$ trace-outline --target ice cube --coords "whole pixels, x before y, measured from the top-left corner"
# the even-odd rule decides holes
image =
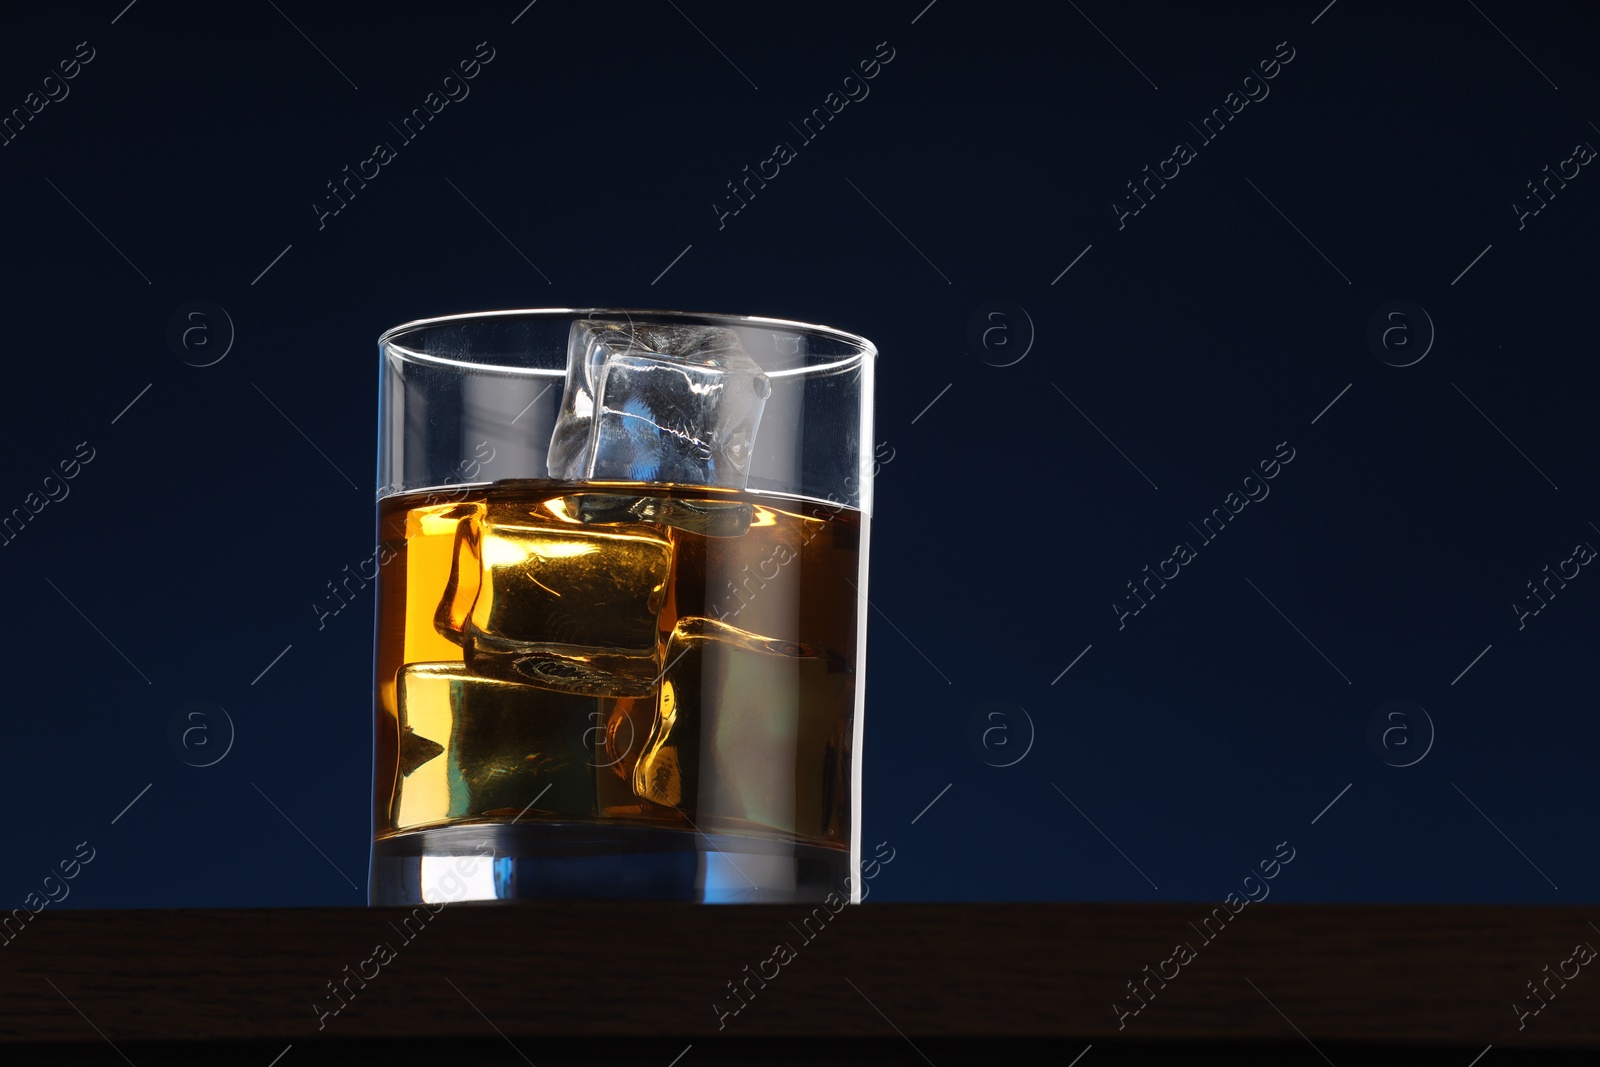
[[[597,706],[593,699],[474,676],[461,663],[411,663],[401,668],[397,684],[399,721],[403,736],[413,737],[412,748],[438,746],[445,759],[429,758],[411,769],[403,786],[398,823],[402,826],[441,819],[539,812],[587,816],[595,810],[593,749],[582,747],[583,725]]]
[[[747,532],[754,518],[753,505],[736,501],[692,500],[661,496],[600,493],[582,493],[560,497],[559,514],[583,524],[612,524],[645,523],[666,526],[707,537],[737,537]]]
[[[522,654],[549,658],[552,646],[569,646],[555,657],[629,651],[653,656],[672,558],[672,544],[647,529],[602,529],[537,520],[523,507],[491,504],[486,510],[460,519],[451,574],[434,619],[439,632],[458,644],[471,642],[477,652]]]
[[[768,378],[742,347],[735,331],[717,326],[577,320],[570,329],[565,393],[547,459],[550,477],[565,480],[619,480],[744,487],[759,421],[771,387]]]
[[[634,793],[646,800],[811,837],[837,836],[848,817],[849,784],[846,778],[853,708],[854,671],[843,657],[822,647],[770,638],[711,619],[692,617],[679,621],[668,642],[655,724],[633,771]]]

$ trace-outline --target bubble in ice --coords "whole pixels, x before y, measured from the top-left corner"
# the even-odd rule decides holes
[[[735,330],[699,325],[577,320],[569,336],[567,375],[561,409],[548,454],[549,475],[555,479],[645,481],[744,488],[757,430],[771,386],[766,375],[742,347]]]

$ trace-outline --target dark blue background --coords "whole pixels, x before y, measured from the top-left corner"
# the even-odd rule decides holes
[[[13,907],[83,840],[97,851],[61,906],[360,905],[370,829],[371,594],[318,627],[313,601],[372,552],[377,334],[413,317],[501,307],[600,305],[727,311],[823,322],[869,336],[880,346],[876,437],[885,447],[873,534],[864,803],[867,851],[887,840],[896,856],[872,883],[872,899],[1220,900],[1283,840],[1296,850],[1273,900],[1592,903],[1598,899],[1595,681],[1600,581],[1586,570],[1520,632],[1511,602],[1597,531],[1592,315],[1600,180],[1588,167],[1520,230],[1511,203],[1580,141],[1599,144],[1594,29],[1568,5],[1177,4],[973,5],[574,4],[202,5],[33,5],[0,15],[0,109],[10,111],[82,40],[96,56],[0,155],[5,333],[0,511],[10,512],[85,440],[95,459],[0,552],[9,605],[0,770],[0,906]],[[1123,630],[1110,605],[1285,440],[1295,460]],[[1392,299],[1425,307],[1438,336],[1422,362],[1394,368],[1366,340],[1368,317]],[[237,336],[222,362],[196,369],[167,342],[169,316],[196,298],[225,307]],[[1366,739],[1372,715],[1391,699],[1425,707],[1437,739],[1414,767],[1388,767]],[[192,700],[225,708],[237,739],[214,767],[187,766],[171,725]],[[483,40],[496,58],[409,146],[390,129]],[[1295,57],[1210,145],[1190,130],[1285,40]],[[895,56],[810,145],[790,129],[886,40]],[[383,139],[399,156],[320,231],[311,204]],[[1112,203],[1183,139],[1200,155],[1120,229]],[[784,140],[799,156],[720,229],[714,203]],[[993,299],[1025,308],[1035,336],[1022,361],[1028,324],[1013,310],[987,350],[968,341],[973,314]]]

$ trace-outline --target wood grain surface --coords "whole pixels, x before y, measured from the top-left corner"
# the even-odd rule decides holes
[[[1208,912],[1202,904],[873,904],[851,907],[802,931],[805,907],[574,903],[446,906],[423,922],[400,909],[45,911],[0,946],[0,1042],[281,1041],[465,1037],[670,1037],[701,1043],[781,1037],[931,1040],[1042,1037],[1088,1041],[1416,1042],[1467,1047],[1600,1045],[1600,967],[1585,966],[1563,986],[1550,977],[1582,942],[1600,944],[1590,913],[1579,908],[1259,904],[1248,908],[1208,942],[1195,927]],[[1137,1014],[1118,1015],[1138,1005],[1125,985],[1165,966],[1180,941],[1196,952]],[[1544,981],[1546,1007],[1519,1019],[1515,1003],[1534,1009],[1529,981]],[[728,988],[749,978],[744,1008]],[[328,986],[347,986],[342,1009]],[[788,944],[793,958],[773,959],[778,944]],[[373,954],[380,942],[393,950],[386,962]]]

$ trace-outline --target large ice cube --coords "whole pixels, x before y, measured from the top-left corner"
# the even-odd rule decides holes
[[[665,649],[665,666],[654,727],[633,771],[634,793],[646,800],[811,837],[836,837],[848,815],[849,784],[847,774],[855,673],[844,657],[818,646],[769,638],[712,619],[691,617],[678,622]]]
[[[398,823],[403,826],[444,819],[539,812],[573,815],[592,815],[595,806],[593,750],[582,745],[583,725],[596,707],[596,700],[474,676],[460,663],[412,663],[401,668],[397,684],[399,725],[414,754],[401,757],[412,765],[402,787]]]
[[[748,475],[750,458],[764,405],[771,389],[768,378],[741,346],[735,331],[718,326],[576,320],[569,336],[567,375],[561,410],[548,452],[548,474],[556,479],[646,481],[744,488]]]
[[[597,528],[549,521],[513,504],[492,504],[459,520],[451,573],[434,619],[439,633],[481,655],[493,674],[495,662],[504,662],[513,679],[571,692],[598,695],[594,680],[612,664],[632,675],[654,676],[658,626],[672,560],[672,545],[646,526]],[[610,695],[631,695],[632,685]],[[571,687],[560,682],[564,676],[575,681]]]

